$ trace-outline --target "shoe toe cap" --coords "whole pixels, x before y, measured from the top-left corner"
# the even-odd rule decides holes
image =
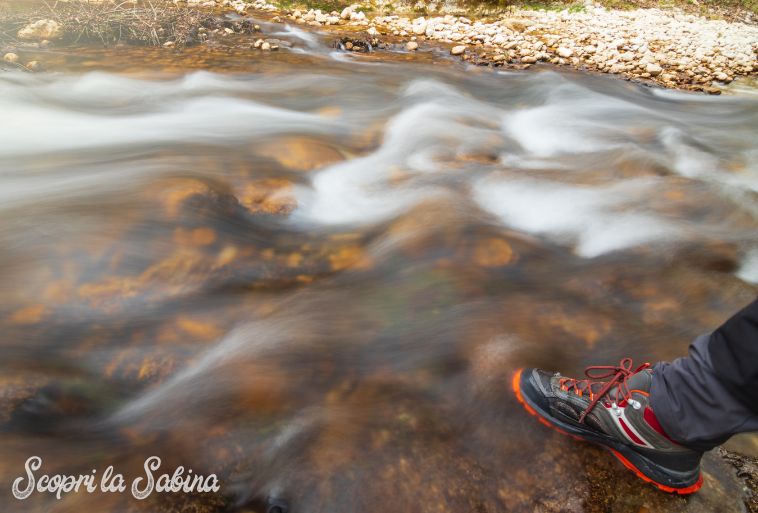
[[[553,375],[539,369],[525,368],[520,371],[518,382],[518,390],[521,394],[533,407],[537,407],[545,412],[549,411],[549,405],[548,396],[550,388],[550,377]]]

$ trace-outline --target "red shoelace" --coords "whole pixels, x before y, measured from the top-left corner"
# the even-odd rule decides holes
[[[600,400],[616,386],[613,402],[617,404],[631,400],[631,392],[626,383],[629,378],[640,371],[650,367],[650,363],[645,363],[633,370],[633,359],[624,357],[617,366],[590,366],[585,369],[586,379],[560,378],[559,385],[561,389],[568,392],[573,389],[576,394],[583,397],[585,392],[589,392],[590,403],[579,417],[579,423],[583,422],[587,414],[591,412]],[[597,392],[593,391],[593,385],[603,385]],[[599,381],[610,377],[610,381]]]

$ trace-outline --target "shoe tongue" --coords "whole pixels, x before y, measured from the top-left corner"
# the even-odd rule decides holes
[[[641,390],[647,392],[649,392],[652,381],[652,371],[649,369],[646,369],[634,374],[627,379],[626,384],[628,390]],[[593,382],[589,385],[593,393],[598,394],[604,387],[608,380],[605,381]],[[605,395],[605,397],[615,398],[618,387],[614,385]],[[619,397],[623,397],[623,394],[619,394]]]
[[[649,392],[652,381],[652,371],[649,369],[644,369],[628,378],[626,382],[626,387],[629,391],[634,390],[641,390],[647,392]],[[609,397],[615,397],[616,391],[618,387],[613,387],[609,393]]]

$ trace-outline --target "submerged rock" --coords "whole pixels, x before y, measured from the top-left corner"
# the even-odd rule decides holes
[[[347,37],[344,37],[334,42],[333,46],[343,50],[355,52],[370,52],[379,45],[379,41],[376,39],[355,39]]]

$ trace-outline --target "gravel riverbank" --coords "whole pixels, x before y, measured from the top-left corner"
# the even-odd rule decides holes
[[[574,12],[515,10],[495,19],[474,20],[463,16],[422,16],[390,15],[373,16],[356,5],[337,12],[294,10],[280,13],[296,23],[317,26],[334,26],[345,25],[365,29],[371,37],[393,36],[407,39],[407,49],[414,51],[425,42],[448,44],[453,55],[497,66],[504,65],[529,66],[539,62],[622,75],[632,78],[650,80],[666,87],[712,91],[713,82],[728,83],[738,77],[758,73],[758,26],[744,23],[712,20],[678,11],[643,9],[629,11],[609,10],[588,1],[582,10]],[[190,0],[191,4],[226,5],[242,13],[256,9],[276,12],[276,7],[263,1],[249,3],[239,0],[209,1],[199,2]]]
[[[540,11],[512,9],[500,15],[477,19],[453,14],[418,16],[411,14],[375,14],[379,9],[353,5],[338,11],[325,12],[317,9],[285,9],[264,0],[173,0],[174,4],[200,13],[207,7],[233,10],[240,14],[263,15],[276,21],[324,28],[372,44],[391,41],[393,47],[413,52],[442,47],[453,56],[476,64],[523,69],[541,63],[619,75],[631,79],[651,82],[666,87],[719,93],[718,84],[728,84],[739,77],[758,74],[758,24],[707,18],[675,10],[643,9],[627,11],[607,9],[588,0],[580,10]],[[27,25],[12,33],[25,44],[45,43],[59,38],[61,25],[50,20],[30,18]],[[177,23],[169,23],[170,27],[162,32],[139,30],[156,36],[156,44],[172,47],[185,44],[178,39]],[[6,66],[18,61],[17,48],[6,46],[2,54]],[[191,37],[192,44],[206,42],[204,32]],[[192,33],[192,22],[185,22],[184,34]],[[361,51],[369,45],[349,45],[355,51]],[[211,23],[196,28],[215,30]],[[263,41],[255,48],[266,49]],[[217,30],[235,31],[226,27]],[[122,32],[120,27],[110,33]]]

